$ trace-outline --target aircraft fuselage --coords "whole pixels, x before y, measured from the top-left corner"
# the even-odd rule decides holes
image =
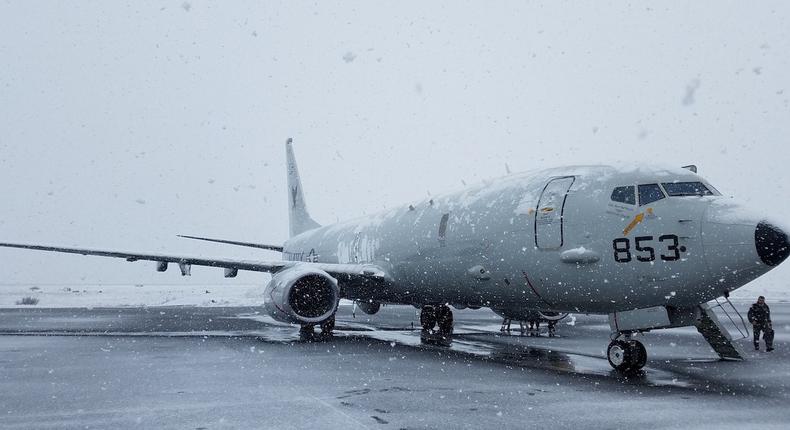
[[[742,208],[721,195],[701,177],[685,169],[618,170],[607,166],[580,166],[509,176],[499,180],[363,218],[314,229],[295,236],[284,244],[284,259],[330,263],[369,263],[381,267],[391,276],[386,285],[348,286],[341,291],[342,298],[400,304],[450,303],[459,307],[480,306],[509,310],[511,314],[530,309],[603,313],[655,306],[688,307],[705,302],[741,286],[772,268],[762,262],[755,246],[755,229],[761,218],[742,214]],[[700,196],[667,196],[662,183],[703,183],[712,195]],[[616,200],[614,189],[632,186],[635,197]],[[662,194],[659,199],[648,203],[651,191]]]

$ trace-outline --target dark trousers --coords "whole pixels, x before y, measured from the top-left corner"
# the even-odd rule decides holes
[[[753,340],[755,348],[759,348],[759,343],[760,335],[761,331],[763,335],[763,340],[765,341],[767,350],[772,348],[774,333],[772,329],[771,325],[753,325],[753,332],[754,336]]]

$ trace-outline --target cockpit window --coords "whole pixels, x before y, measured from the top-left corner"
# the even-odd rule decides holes
[[[632,205],[636,204],[635,195],[635,186],[624,186],[622,187],[616,187],[613,191],[611,195],[611,200],[617,202],[624,203]]]
[[[669,196],[704,196],[713,195],[715,194],[700,182],[674,182],[672,183],[661,183]]]
[[[644,184],[638,186],[639,196],[639,205],[643,206],[662,199],[665,198],[664,194],[658,184]]]

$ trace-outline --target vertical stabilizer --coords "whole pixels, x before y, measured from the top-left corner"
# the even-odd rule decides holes
[[[311,218],[307,210],[301,182],[297,165],[292,146],[292,139],[288,138],[286,142],[287,173],[289,210],[289,220],[290,238],[305,231],[320,227],[320,225]]]

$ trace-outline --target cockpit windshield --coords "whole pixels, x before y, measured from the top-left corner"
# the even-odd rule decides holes
[[[661,183],[668,196],[707,196],[714,195],[714,192],[710,190],[707,186],[700,182],[673,182],[669,183]]]
[[[639,200],[639,206],[643,206],[665,198],[664,194],[658,184],[638,184]]]
[[[611,195],[611,200],[617,202],[632,205],[636,204],[635,193],[635,186],[621,186],[614,189]]]

